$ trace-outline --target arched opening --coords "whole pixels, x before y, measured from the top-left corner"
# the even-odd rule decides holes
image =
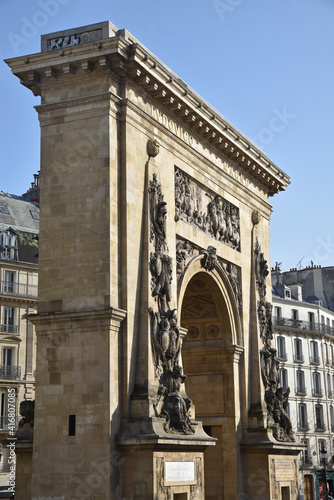
[[[188,330],[183,346],[182,353],[184,372],[187,376],[186,387],[187,396],[191,398],[195,406],[196,420],[201,421],[206,432],[217,439],[216,446],[208,448],[204,454],[206,500],[222,500],[228,498],[234,498],[238,489],[238,466],[239,458],[237,433],[240,425],[239,366],[241,348],[235,344],[237,321],[234,312],[233,299],[223,280],[219,278],[219,273],[211,273],[200,270],[187,279],[184,286],[181,307],[181,326]]]

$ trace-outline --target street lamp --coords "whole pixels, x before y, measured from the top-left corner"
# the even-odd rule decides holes
[[[328,496],[327,481],[326,462],[327,464],[327,451],[323,444],[322,443],[322,448],[319,450],[323,465],[324,465],[324,472],[325,490],[325,496],[326,500],[328,500]]]

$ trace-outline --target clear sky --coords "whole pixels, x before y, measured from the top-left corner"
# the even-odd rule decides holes
[[[283,269],[310,265],[311,261],[324,267],[334,265],[334,228],[332,223],[333,197],[333,162],[329,148],[333,142],[334,88],[334,0],[170,0],[166,2],[140,0],[0,0],[0,42],[1,60],[40,51],[40,35],[52,32],[108,20],[120,29],[125,28],[224,116],[265,151],[268,157],[292,178],[287,191],[270,198],[274,210],[271,223],[271,265],[281,261]],[[33,107],[39,103],[39,99],[19,83],[5,63],[0,62],[1,102],[1,171],[0,190],[15,194],[21,194],[26,191],[39,167],[39,127],[37,114]]]

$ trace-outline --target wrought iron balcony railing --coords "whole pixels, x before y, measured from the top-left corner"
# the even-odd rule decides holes
[[[299,354],[295,353],[293,356],[294,363],[295,362],[303,363],[304,361],[304,356],[303,354]]]
[[[10,334],[19,335],[19,327],[16,325],[1,324],[0,327],[0,333],[3,334]]]
[[[14,283],[4,281],[0,281],[0,293],[5,295],[20,296],[22,297],[37,298],[38,286],[36,285],[19,283],[13,282]]]
[[[305,321],[288,318],[273,316],[274,325],[279,326],[283,326],[296,329],[303,330],[326,333],[334,336],[334,328],[330,326],[322,324],[323,323]]]
[[[16,366],[0,365],[0,379],[13,380],[19,380],[21,377],[21,368],[20,366]]]
[[[321,397],[323,396],[323,392],[322,389],[318,388],[313,388],[312,391],[312,396],[317,397]]]

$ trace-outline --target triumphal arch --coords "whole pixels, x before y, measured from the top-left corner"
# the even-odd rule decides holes
[[[297,457],[300,447],[296,442],[287,411],[288,393],[279,384],[277,355],[272,342],[272,319],[268,270],[270,205],[269,198],[287,187],[290,179],[249,140],[125,30],[106,22],[42,36],[42,52],[6,61],[24,86],[42,99],[37,109],[41,130],[41,200],[38,315],[32,317],[37,333],[36,401],[32,459],[32,500],[99,499],[258,500],[298,498]]]

